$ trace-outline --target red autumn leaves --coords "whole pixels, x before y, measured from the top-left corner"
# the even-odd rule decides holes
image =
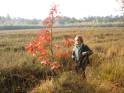
[[[27,51],[28,52],[33,55],[33,56],[37,58],[37,61],[44,65],[48,66],[52,69],[58,69],[61,65],[62,64],[55,59],[57,59],[68,58],[70,55],[70,51],[69,53],[68,48],[72,46],[73,44],[73,39],[71,37],[67,36],[64,39],[64,45],[63,43],[61,44],[53,44],[53,37],[52,33],[53,35],[52,31],[54,18],[56,17],[57,11],[57,7],[55,4],[51,7],[49,15],[43,22],[43,24],[47,26],[47,29],[44,29],[38,32],[37,38],[35,39],[31,42],[25,46],[25,48]],[[59,52],[58,50],[62,50],[63,47],[64,49],[67,48],[66,51]]]
[[[50,60],[51,59],[51,55],[49,51],[50,51],[51,34],[51,32],[47,30],[41,30],[38,34],[36,39],[31,42],[25,46],[25,48],[27,51],[28,52],[37,58],[37,62],[38,61],[42,64],[49,66],[50,66],[51,69],[56,69],[60,67],[60,62],[55,61],[57,60]],[[55,51],[53,56],[54,56],[55,59],[57,58],[61,59],[64,58],[68,58],[70,55],[70,51],[69,53],[68,48],[72,46],[73,44],[73,39],[72,39],[69,37],[65,37],[64,40],[65,41],[60,44],[54,44],[53,47],[54,51]],[[62,52],[57,52],[57,50],[60,50],[61,51],[62,48],[66,48],[67,50]]]
[[[71,37],[65,37],[65,41],[63,42],[65,42],[65,46],[69,48],[70,47],[71,47],[74,41]]]
[[[49,56],[47,49],[50,45],[51,39],[51,33],[47,30],[41,30],[38,34],[36,39],[31,42],[25,46],[26,50],[30,53],[34,55],[32,56],[36,56],[38,59],[40,61],[44,59]]]
[[[49,16],[42,22],[43,24],[44,25],[50,28],[52,27],[55,16],[56,18],[57,12],[57,5],[53,4],[51,7],[49,14]]]

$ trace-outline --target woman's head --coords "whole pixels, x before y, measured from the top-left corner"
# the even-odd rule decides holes
[[[79,44],[83,43],[83,39],[82,36],[78,35],[77,35],[74,40],[75,40],[75,44],[77,45],[81,45]]]

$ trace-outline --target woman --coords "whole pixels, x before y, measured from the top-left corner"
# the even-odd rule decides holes
[[[83,77],[84,78],[86,78],[85,74],[85,70],[88,63],[89,65],[89,56],[93,53],[91,49],[86,45],[83,43],[83,38],[81,36],[77,35],[74,40],[75,42],[73,49],[72,55],[72,59],[76,62],[75,69],[78,74],[80,73]]]

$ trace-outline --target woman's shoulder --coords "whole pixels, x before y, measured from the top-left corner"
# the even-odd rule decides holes
[[[87,44],[83,44],[82,48],[86,49],[90,49],[88,45]]]
[[[82,44],[83,47],[88,47],[88,45],[86,44]]]

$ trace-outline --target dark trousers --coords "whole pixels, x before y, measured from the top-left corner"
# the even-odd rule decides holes
[[[80,62],[76,62],[75,67],[76,73],[79,74],[84,78],[86,78],[85,74],[85,70],[87,65],[87,63],[83,61],[78,61]]]

